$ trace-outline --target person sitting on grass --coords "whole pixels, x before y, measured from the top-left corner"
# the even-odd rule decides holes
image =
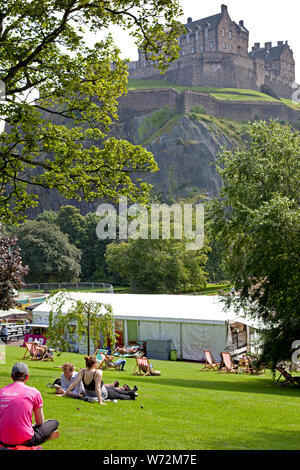
[[[0,444],[6,447],[14,447],[18,445],[29,447],[41,445],[45,440],[55,439],[59,437],[59,433],[58,429],[59,423],[57,420],[44,420],[43,407],[43,400],[39,391],[33,387],[26,385],[29,375],[29,370],[26,364],[19,362],[12,367],[11,376],[13,383],[0,389]],[[34,412],[35,423],[32,427],[32,418]]]
[[[137,395],[135,391],[120,390],[116,390],[115,387],[106,387],[103,382],[101,369],[98,369],[98,364],[95,356],[85,356],[86,368],[80,370],[75,380],[74,381],[61,396],[65,396],[75,388],[80,382],[82,380],[86,393],[85,400],[93,402],[97,400],[100,405],[107,405],[103,402],[107,399],[120,399],[127,400],[134,399]]]
[[[63,372],[61,376],[60,383],[60,385],[56,384],[54,385],[56,390],[56,394],[63,394],[68,388],[70,384],[74,382],[78,374],[74,369],[74,365],[71,363],[65,363],[62,367]],[[73,391],[68,393],[68,396],[75,398],[80,398],[84,396],[85,394],[85,390],[82,381],[80,381]]]

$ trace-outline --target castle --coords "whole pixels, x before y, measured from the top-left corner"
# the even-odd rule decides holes
[[[273,91],[278,97],[291,98],[293,91],[292,86],[295,82],[295,62],[293,56],[293,52],[287,42],[279,41],[275,47],[269,42],[262,47],[257,42],[249,53],[249,33],[242,19],[238,24],[231,20],[227,6],[222,4],[220,13],[194,22],[190,17],[184,26],[185,32],[179,37],[180,57],[170,65],[166,73],[162,76],[145,57],[141,50],[138,61],[130,63],[129,72],[129,78],[148,79],[160,79],[177,85],[247,89],[262,91],[268,89]]]

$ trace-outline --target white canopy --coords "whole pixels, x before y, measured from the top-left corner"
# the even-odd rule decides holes
[[[127,323],[131,320],[137,321],[137,338],[145,340],[170,340],[172,348],[177,350],[180,358],[186,359],[199,360],[203,359],[203,351],[208,348],[217,358],[226,346],[229,331],[228,322],[239,322],[256,329],[258,325],[253,321],[245,318],[242,312],[237,316],[233,309],[224,311],[224,304],[219,296],[169,295],[119,294],[72,292],[70,294],[73,300],[80,300],[84,302],[92,301],[111,305],[114,319],[119,320],[124,320],[124,341],[127,342]],[[33,312],[33,321],[48,325],[50,311],[56,309],[50,306],[51,298],[38,306]],[[66,301],[62,311],[67,313],[72,306],[70,301]]]
[[[71,292],[71,297],[75,300],[80,300],[84,302],[92,301],[112,305],[114,319],[127,320],[162,321],[167,322],[196,323],[223,324],[227,321],[244,323],[252,327],[257,328],[258,324],[251,319],[246,319],[242,312],[237,316],[233,309],[224,312],[224,305],[219,296],[191,295],[170,295],[120,294]],[[35,316],[46,314],[52,309],[47,300],[34,310]],[[71,307],[70,302],[66,302],[63,309],[66,313]]]

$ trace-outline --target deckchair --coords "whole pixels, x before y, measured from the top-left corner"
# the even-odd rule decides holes
[[[207,370],[214,370],[219,369],[220,363],[216,362],[213,357],[212,353],[208,350],[204,350],[206,361],[204,367],[201,369],[202,371]]]
[[[26,342],[24,343],[26,348],[23,358],[24,359],[38,360],[40,359],[38,356],[39,353],[35,344],[34,343],[30,343]]]
[[[300,385],[300,376],[295,376],[297,377],[292,376],[291,374],[287,372],[287,370],[282,367],[281,368],[280,366],[275,368],[280,372],[280,375],[276,382],[279,386],[281,386],[291,384],[296,385]],[[286,381],[279,383],[279,381],[282,376],[286,379],[284,380]]]
[[[96,358],[98,364],[98,368],[102,370],[113,368],[117,370],[120,370],[121,365],[115,363],[110,359],[109,358],[107,354],[109,350],[101,349],[97,349],[94,354]]]
[[[238,367],[234,364],[230,353],[228,352],[221,352],[222,361],[220,370],[218,371],[220,372],[224,371],[228,373],[237,373],[238,371]]]
[[[136,364],[133,373],[133,375],[142,375],[146,376],[147,375],[151,375],[151,370],[149,361],[147,357],[136,357]]]
[[[24,342],[26,349],[24,354],[23,359],[37,360],[42,361],[50,360],[53,361],[53,357],[51,356],[47,350],[38,345],[34,343],[30,343]]]

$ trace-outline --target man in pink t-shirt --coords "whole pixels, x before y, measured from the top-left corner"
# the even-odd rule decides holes
[[[50,420],[44,421],[42,396],[38,390],[33,387],[26,386],[29,374],[29,370],[27,365],[21,362],[14,365],[12,369],[11,376],[13,383],[1,389],[0,390],[0,444],[7,446],[14,446],[22,444],[29,447],[39,445],[46,440],[58,438],[60,433],[57,429],[59,424],[57,420]],[[32,420],[33,412],[35,417],[35,426],[32,425]]]

